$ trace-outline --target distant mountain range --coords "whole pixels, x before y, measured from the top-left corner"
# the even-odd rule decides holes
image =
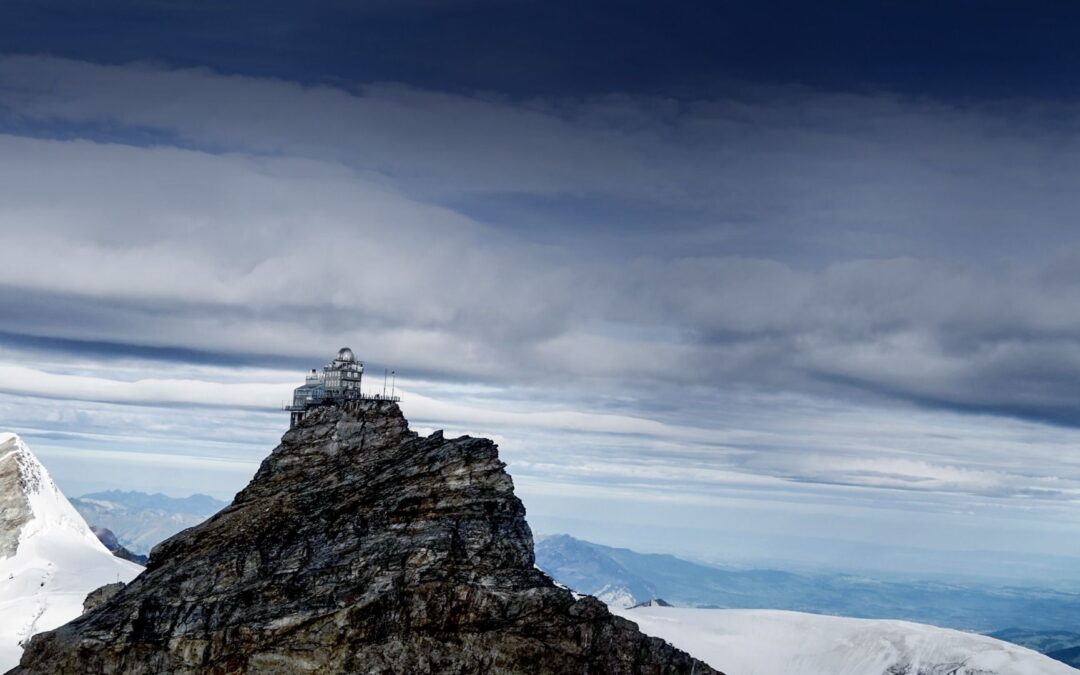
[[[202,522],[226,506],[225,502],[200,494],[182,498],[170,497],[160,493],[148,494],[143,492],[113,490],[89,494],[70,500],[72,504],[91,526],[110,530],[115,536],[121,546],[136,554],[146,555],[153,546],[182,530]]]
[[[626,607],[658,597],[681,607],[775,609],[866,618],[901,619],[983,633],[1019,626],[1029,631],[1080,631],[1080,595],[1040,589],[924,581],[883,581],[843,574],[806,575],[774,570],[730,570],[692,562],[669,555],[643,553],[591,543],[565,535],[539,537],[536,547],[537,565],[574,591],[594,595],[618,607]]]

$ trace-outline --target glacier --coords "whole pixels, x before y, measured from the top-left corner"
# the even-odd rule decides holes
[[[1080,671],[1034,651],[985,636],[905,621],[849,618],[778,610],[695,609],[651,606],[628,609],[612,606],[611,611],[636,623],[642,632],[662,639],[727,673],[741,675],[1077,675]]]

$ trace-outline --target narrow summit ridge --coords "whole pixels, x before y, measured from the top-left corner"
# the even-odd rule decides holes
[[[146,572],[102,606],[53,632],[34,638],[15,673],[298,673],[311,672],[420,673],[716,673],[713,669],[656,638],[647,637],[592,597],[577,599],[534,566],[532,534],[493,441],[468,437],[447,440],[440,431],[424,438],[411,431],[398,406],[390,401],[360,400],[311,410],[284,438],[232,504],[206,522],[177,535],[153,549]]]

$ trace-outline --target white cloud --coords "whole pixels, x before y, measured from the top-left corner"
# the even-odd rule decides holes
[[[197,405],[258,408],[278,411],[299,381],[235,383],[195,379],[169,379],[146,377],[132,381],[117,380],[102,376],[76,375],[42,371],[24,366],[0,362],[0,392],[70,400],[147,405]],[[583,412],[567,409],[538,412],[519,412],[471,406],[442,401],[410,391],[408,379],[398,382],[397,393],[405,398],[402,406],[410,417],[425,423],[444,422],[480,429],[532,428],[621,435],[640,435],[705,443],[713,437],[709,430],[674,426],[641,417]],[[370,382],[364,389],[374,391]]]

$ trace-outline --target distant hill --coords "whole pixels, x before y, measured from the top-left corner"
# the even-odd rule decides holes
[[[610,604],[626,607],[660,597],[677,604],[688,606],[757,607],[763,602],[777,602],[783,598],[769,599],[768,589],[787,589],[805,583],[804,579],[794,574],[773,570],[728,571],[687,561],[668,554],[642,554],[628,549],[614,548],[576,539],[568,535],[538,537],[536,546],[537,564],[563,584],[581,592],[594,595]]]
[[[1043,653],[1050,657],[1080,669],[1080,632],[1072,632],[1056,630],[1040,631],[1018,628],[1011,628],[989,633],[991,637],[1021,645]]]
[[[149,494],[143,492],[112,490],[88,494],[70,501],[89,524],[95,527],[111,530],[123,547],[137,554],[147,554],[154,545],[180,531],[200,523],[226,506],[225,502],[200,494],[180,498],[170,497],[161,493]]]
[[[1076,646],[1065,649],[1052,651],[1047,653],[1049,657],[1062,662],[1076,668],[1080,668],[1080,646]]]
[[[593,595],[621,608],[660,597],[677,606],[787,610],[865,618],[901,619],[983,633],[1018,625],[1033,631],[1080,631],[1080,595],[1040,589],[922,581],[884,581],[842,574],[807,575],[775,570],[731,570],[695,563],[666,554],[643,554],[628,549],[608,547],[562,535],[539,537],[536,546],[536,563],[558,581],[579,592]]]

